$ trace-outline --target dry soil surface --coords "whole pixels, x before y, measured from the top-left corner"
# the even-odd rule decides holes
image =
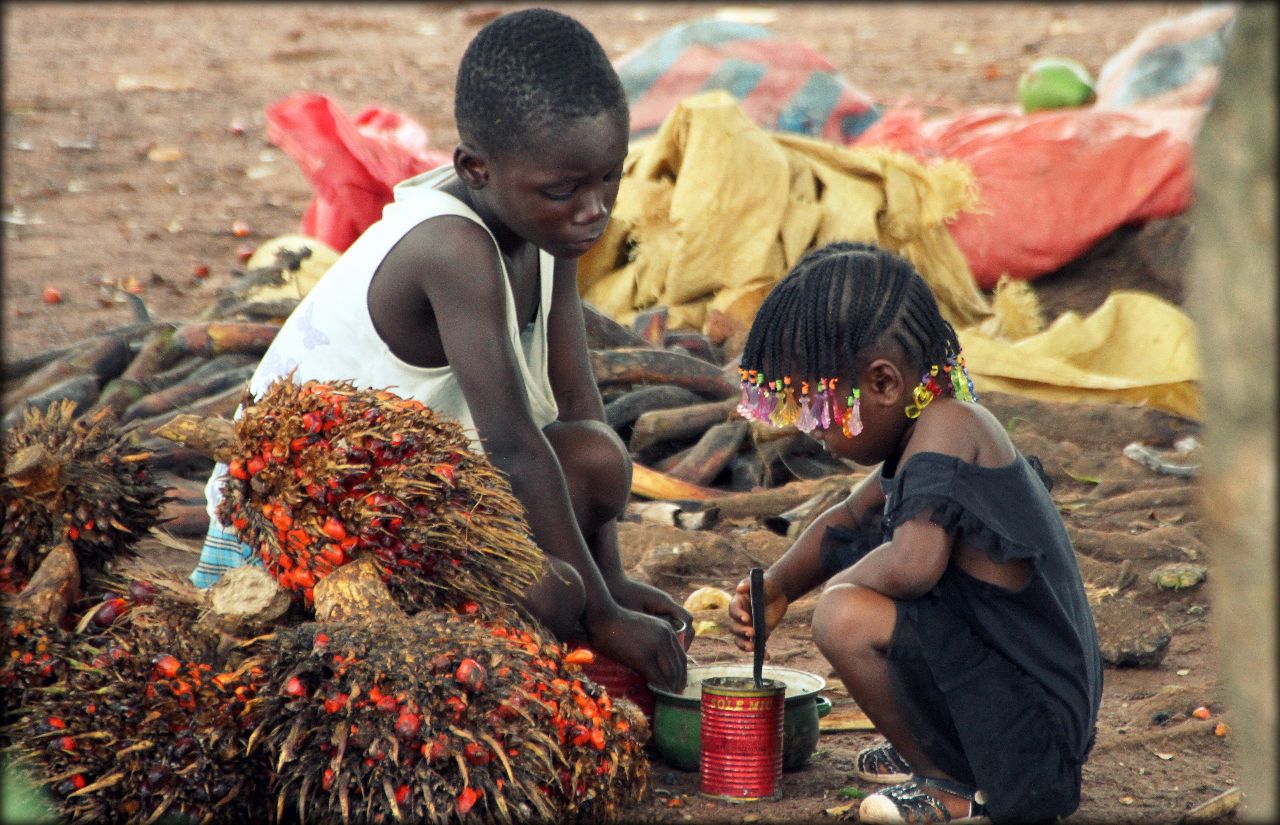
[[[131,310],[108,285],[134,278],[153,317],[177,320],[199,313],[240,264],[236,250],[295,230],[312,193],[301,171],[265,137],[265,107],[301,89],[327,93],[350,114],[375,103],[410,114],[430,128],[434,147],[452,148],[452,86],[456,63],[470,35],[496,11],[518,7],[465,4],[8,4],[4,8],[4,360],[37,353],[131,321]],[[1140,439],[1166,447],[1195,426],[1148,411],[1112,406],[1043,404],[995,396],[988,401],[1023,450],[1043,458],[1099,607],[1098,615],[1117,662],[1144,648],[1156,662],[1143,666],[1108,666],[1097,748],[1085,769],[1083,801],[1072,822],[1167,822],[1237,784],[1230,737],[1213,734],[1222,716],[1208,597],[1201,585],[1178,591],[1160,590],[1147,575],[1166,561],[1206,564],[1195,481],[1156,474],[1121,456],[1123,445]],[[919,102],[958,105],[1012,102],[1018,74],[1037,55],[1073,56],[1094,72],[1147,23],[1188,11],[1193,4],[935,4],[791,4],[750,7],[757,13],[774,11],[773,31],[816,47],[851,81],[885,104],[906,96]],[[654,760],[651,798],[631,815],[642,821],[811,821],[849,800],[850,789],[875,790],[851,777],[852,758],[873,733],[824,733],[809,767],[784,775],[781,801],[730,805],[697,795],[697,774],[673,770]],[[673,532],[627,525],[627,559],[680,599],[701,584],[731,588],[750,564],[775,559],[787,543],[750,520],[730,520],[711,532]],[[621,56],[672,25],[716,13],[714,4],[555,4],[592,28],[612,56]],[[1095,307],[1114,284],[1139,236],[1131,231],[1041,283],[1050,312]],[[795,605],[768,646],[772,662],[831,676],[807,636],[812,597]],[[722,634],[695,639],[691,653],[700,663],[747,660]],[[1125,284],[1179,298],[1180,283],[1165,279]],[[827,685],[838,712],[852,709],[837,679]],[[60,289],[62,304],[42,302],[45,287]],[[703,552],[664,555],[687,542]],[[1202,704],[1209,720],[1190,716]]]

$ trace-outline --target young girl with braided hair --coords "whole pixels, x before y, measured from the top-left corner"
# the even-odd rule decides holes
[[[821,515],[765,574],[766,628],[776,628],[791,602],[826,583],[811,620],[815,643],[887,741],[859,753],[855,773],[864,780],[892,785],[863,799],[858,816],[868,822],[1041,821],[1069,815],[1079,805],[1081,768],[1092,746],[1103,680],[1096,631],[1073,550],[1038,462],[1019,453],[996,418],[977,403],[954,329],[941,316],[929,286],[905,259],[874,246],[841,242],[812,251],[775,287],[758,310],[741,358],[742,415],[778,426],[793,425],[821,441],[830,453],[876,469],[842,502]],[[739,648],[754,649],[748,585],[744,579],[728,609]]]

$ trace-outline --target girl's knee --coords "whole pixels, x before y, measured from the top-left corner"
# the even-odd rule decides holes
[[[814,611],[811,623],[814,642],[828,659],[834,651],[847,651],[856,647],[868,647],[882,650],[887,648],[896,623],[896,602],[877,592],[853,584],[840,584],[827,589],[820,597]]]

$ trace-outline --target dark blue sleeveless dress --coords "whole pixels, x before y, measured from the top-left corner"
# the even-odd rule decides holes
[[[924,513],[960,541],[984,550],[995,562],[1028,559],[1034,571],[1026,585],[1014,592],[971,577],[952,562],[931,591],[916,599],[897,601],[897,625],[888,653],[895,693],[912,732],[941,770],[984,791],[992,821],[1033,822],[1071,814],[1079,805],[1081,767],[1093,744],[1102,686],[1102,667],[1095,626],[1071,543],[1037,462],[1021,455],[1004,467],[984,468],[941,453],[925,452],[912,455],[901,468],[882,467],[881,486],[887,500],[880,526],[858,530],[831,527],[824,538],[823,561],[830,572],[852,563],[893,534],[894,527]]]

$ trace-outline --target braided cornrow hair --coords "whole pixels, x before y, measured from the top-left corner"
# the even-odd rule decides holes
[[[482,28],[470,42],[460,62],[456,80],[454,114],[460,138],[488,152],[502,152],[523,148],[556,126],[610,111],[629,122],[629,110],[623,84],[598,41],[586,27],[569,16],[546,9],[530,9],[504,14]]]
[[[841,378],[842,390],[851,388],[871,346],[890,339],[897,342],[911,365],[921,373],[958,355],[961,349],[954,329],[941,315],[929,285],[907,260],[880,247],[856,242],[835,242],[807,253],[771,291],[760,306],[742,352],[740,367],[772,379],[783,376]],[[943,390],[950,393],[950,386],[944,382]]]

